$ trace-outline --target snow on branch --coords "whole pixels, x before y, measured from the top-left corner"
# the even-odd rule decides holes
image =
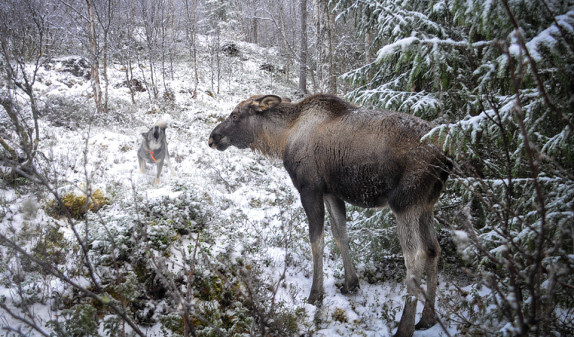
[[[431,93],[423,91],[419,92],[413,92],[398,90],[394,90],[387,87],[379,87],[374,89],[364,89],[351,92],[348,96],[354,99],[361,104],[374,103],[377,105],[383,104],[382,107],[386,109],[392,109],[400,111],[413,113],[418,115],[425,111],[434,110],[438,109],[441,103],[437,97]]]
[[[554,50],[560,39],[563,39],[565,34],[569,35],[574,34],[574,9],[572,9],[565,14],[556,17],[554,23],[546,29],[542,31],[528,42],[525,44],[532,58],[537,62],[543,60],[543,56],[540,54],[542,49]],[[512,39],[513,43],[509,48],[509,53],[514,56],[519,56],[521,53],[521,46],[514,37]],[[517,33],[516,30],[511,33],[513,37]]]
[[[399,40],[393,43],[387,45],[377,51],[377,62],[378,62],[394,54],[398,50],[404,50],[412,45],[419,44],[426,45],[435,48],[438,46],[454,47],[459,48],[478,48],[488,46],[494,43],[491,41],[481,41],[470,43],[467,41],[457,41],[450,39],[441,39],[437,38],[423,39],[411,36]]]

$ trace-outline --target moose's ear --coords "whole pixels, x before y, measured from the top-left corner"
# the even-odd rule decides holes
[[[283,97],[282,100],[282,102],[289,103],[290,103],[293,101],[289,98]]]
[[[265,111],[274,107],[278,105],[282,100],[279,96],[273,95],[267,95],[256,98],[255,100],[254,100],[252,105],[256,111],[261,112],[261,111]]]

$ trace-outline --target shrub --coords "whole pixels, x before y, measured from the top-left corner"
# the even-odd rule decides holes
[[[99,336],[98,331],[98,322],[95,308],[87,304],[78,304],[69,309],[63,310],[57,319],[49,321],[46,325],[54,329],[58,336],[84,337],[93,336]]]

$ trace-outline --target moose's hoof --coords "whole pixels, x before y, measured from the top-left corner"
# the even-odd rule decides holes
[[[346,282],[341,289],[341,293],[346,294],[353,294],[357,292],[360,288],[360,286],[358,280],[358,279],[348,283]]]
[[[309,296],[307,300],[307,303],[318,306],[321,306],[323,298],[323,294],[318,292],[314,293],[313,291]]]
[[[415,325],[415,330],[425,330],[430,328],[436,324],[437,322],[436,318],[432,317],[428,317],[426,318],[423,316],[419,322]]]
[[[414,333],[414,329],[410,328],[411,329],[407,329],[401,328],[400,325],[393,337],[412,337]]]
[[[399,326],[393,337],[412,337],[414,334],[415,329],[414,324],[412,325],[399,324]]]

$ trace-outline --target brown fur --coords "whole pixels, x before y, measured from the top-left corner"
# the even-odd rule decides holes
[[[212,131],[208,145],[222,151],[231,145],[241,148],[250,148],[271,157],[281,158],[299,194],[309,221],[309,232],[314,262],[313,281],[308,302],[320,302],[323,296],[322,258],[325,204],[331,217],[333,235],[341,253],[345,269],[345,285],[342,292],[354,291],[360,285],[349,254],[345,215],[345,202],[362,207],[390,207],[397,217],[397,228],[407,270],[407,289],[412,298],[407,299],[397,332],[398,336],[410,336],[413,332],[417,297],[426,299],[422,317],[417,327],[428,328],[436,322],[434,307],[437,279],[437,263],[440,251],[433,223],[433,209],[448,174],[450,162],[434,145],[420,140],[432,128],[432,124],[413,116],[387,110],[374,111],[361,109],[335,96],[320,94],[308,97],[297,103],[287,102],[274,95],[254,96],[238,105],[227,119]],[[427,290],[423,297],[420,288],[423,271],[427,273]]]

